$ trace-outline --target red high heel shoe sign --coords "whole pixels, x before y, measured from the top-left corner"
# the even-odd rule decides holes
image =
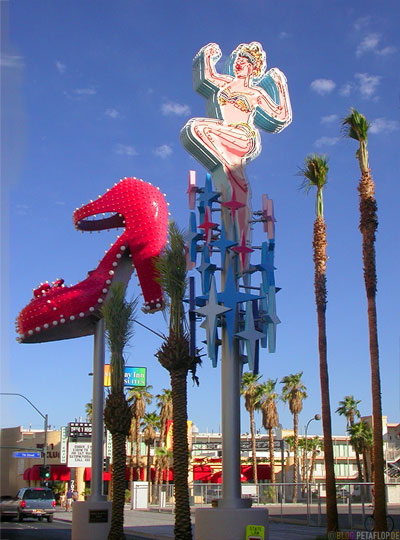
[[[34,296],[28,305],[22,310],[17,319],[18,340],[23,343],[35,343],[73,338],[93,334],[96,322],[101,318],[100,310],[114,281],[119,281],[127,284],[135,267],[145,301],[143,310],[150,313],[162,309],[164,305],[162,289],[156,279],[155,260],[160,254],[167,241],[168,210],[166,200],[157,187],[136,178],[126,178],[117,183],[102,196],[76,210],[73,215],[73,221],[76,228],[82,231],[91,231],[122,227],[126,229],[108,251],[95,270],[89,272],[86,279],[70,287],[64,286],[64,279],[59,279],[51,284],[47,282],[34,289]],[[92,216],[99,219],[88,220]]]

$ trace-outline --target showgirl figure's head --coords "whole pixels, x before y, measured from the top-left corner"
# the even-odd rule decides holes
[[[231,54],[228,61],[228,73],[234,77],[241,76],[249,76],[253,83],[257,83],[263,76],[267,67],[266,58],[266,54],[259,42],[252,42],[249,44],[240,44]]]

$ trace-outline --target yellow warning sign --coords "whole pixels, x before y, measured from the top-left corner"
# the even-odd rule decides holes
[[[256,525],[247,525],[246,530],[246,540],[264,540],[264,534],[265,530],[264,526]]]

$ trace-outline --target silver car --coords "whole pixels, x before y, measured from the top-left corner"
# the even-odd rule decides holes
[[[48,488],[43,488],[27,487],[21,489],[15,498],[3,499],[0,503],[0,512],[2,516],[16,517],[20,522],[26,517],[31,517],[39,519],[40,521],[46,518],[48,522],[52,522],[56,504],[55,498],[52,490]]]

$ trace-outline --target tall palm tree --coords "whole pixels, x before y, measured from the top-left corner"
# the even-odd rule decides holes
[[[135,448],[136,480],[140,480],[140,423],[145,414],[146,405],[151,403],[153,396],[150,392],[153,386],[149,385],[141,387],[133,387],[129,389],[127,401],[131,404],[132,412],[132,420],[130,432],[131,436],[131,448],[130,471],[130,484],[133,480],[133,442],[135,442]]]
[[[143,432],[143,436],[144,442],[147,447],[147,470],[148,494],[148,500],[151,501],[151,489],[150,491],[151,483],[151,446],[153,446],[156,438],[156,429],[160,427],[160,419],[156,412],[145,413],[143,418],[142,427],[144,428]]]
[[[169,241],[162,256],[157,265],[160,283],[169,301],[169,334],[156,354],[160,363],[170,374],[173,408],[173,447],[175,506],[175,526],[174,530],[176,540],[191,540],[192,536],[188,485],[189,451],[187,428],[187,376],[190,371],[193,379],[197,384],[196,369],[201,360],[197,353],[194,357],[190,353],[186,316],[183,303],[187,286],[187,278],[185,244],[183,235],[175,223],[171,222],[169,226]]]
[[[362,421],[349,426],[348,430],[347,430],[350,436],[350,441],[355,451],[363,455],[363,459],[364,477],[367,483],[370,479],[370,472],[368,466],[368,459],[370,456],[371,450],[373,447],[373,434],[372,429],[368,426],[366,422]]]
[[[314,467],[317,455],[320,451],[324,449],[324,440],[317,436],[315,436],[312,438],[307,440],[307,452],[309,448],[311,452],[311,460],[309,472],[309,478],[308,482],[311,484],[313,480],[314,472]]]
[[[86,420],[88,422],[92,422],[92,399],[91,401],[85,404],[85,408]]]
[[[362,401],[360,400],[355,400],[353,395],[348,395],[350,396],[345,396],[343,400],[339,402],[339,406],[335,412],[342,416],[345,416],[347,423],[346,429],[354,425],[354,417],[360,418],[360,413],[358,408],[358,404]],[[362,483],[363,478],[360,459],[360,455],[356,447],[355,449],[356,459],[358,474],[358,481]]]
[[[303,404],[303,400],[307,398],[306,388],[301,379],[303,372],[298,372],[300,373],[287,375],[279,382],[283,385],[281,398],[284,402],[289,404],[290,411],[293,416],[293,429],[294,433],[293,438],[294,466],[294,470],[293,481],[295,485],[293,496],[293,502],[297,502],[298,465],[298,416],[302,410]]]
[[[381,390],[378,341],[376,303],[376,295],[377,285],[375,251],[375,236],[378,225],[377,206],[374,192],[375,188],[371,173],[367,147],[368,139],[367,134],[370,124],[362,114],[352,107],[350,115],[343,120],[342,127],[347,137],[354,139],[360,144],[356,152],[356,157],[359,163],[361,178],[358,186],[359,196],[360,223],[359,227],[362,235],[362,249],[365,289],[366,289],[369,337],[371,376],[371,384],[373,419],[374,447],[374,480],[375,502],[375,522],[374,531],[387,531],[386,510],[386,498],[384,473]]]
[[[169,421],[172,421],[173,416],[172,395],[171,389],[166,389],[164,388],[162,393],[157,395],[157,404],[159,408],[160,424],[160,436],[159,443],[161,448],[165,447],[167,440],[167,426]],[[162,478],[161,474],[164,469],[163,465],[167,464],[167,470],[166,482],[168,485],[169,469],[169,460],[158,459],[156,462],[155,490],[155,497],[157,496],[158,488],[160,481],[160,476],[162,484]],[[167,498],[168,496],[168,488],[167,490]]]
[[[254,411],[261,409],[261,400],[266,388],[259,381],[262,375],[257,375],[250,372],[245,372],[242,376],[240,393],[244,396],[246,410],[249,412],[250,420],[250,429],[252,445],[252,454],[253,474],[254,484],[257,485],[257,470],[256,449],[255,430]]]
[[[300,169],[299,173],[303,178],[302,188],[308,193],[312,188],[316,188],[316,218],[314,223],[313,238],[314,286],[318,326],[318,339],[321,403],[324,443],[327,513],[327,531],[338,531],[338,520],[332,436],[331,415],[329,392],[329,384],[327,354],[326,317],[327,291],[326,286],[327,243],[326,232],[326,225],[323,213],[323,190],[327,182],[328,165],[326,156],[313,154],[306,157],[304,166]]]
[[[102,311],[105,321],[107,342],[111,353],[111,385],[110,392],[106,399],[104,414],[105,423],[112,436],[113,471],[112,482],[113,497],[111,523],[108,540],[120,540],[126,538],[123,531],[124,515],[126,464],[126,455],[125,444],[130,428],[132,413],[124,393],[124,363],[123,352],[133,334],[133,329],[137,300],[129,301],[125,300],[125,288],[121,283],[117,283],[112,287],[110,297],[104,305]]]
[[[277,379],[273,380],[269,378],[264,385],[262,398],[263,400],[261,406],[263,427],[268,430],[269,436],[270,468],[271,466],[271,483],[275,485],[275,472],[274,449],[274,435],[273,431],[279,424],[279,417],[277,409],[277,404],[278,394],[275,389],[277,383]],[[276,500],[274,489],[273,502]]]

